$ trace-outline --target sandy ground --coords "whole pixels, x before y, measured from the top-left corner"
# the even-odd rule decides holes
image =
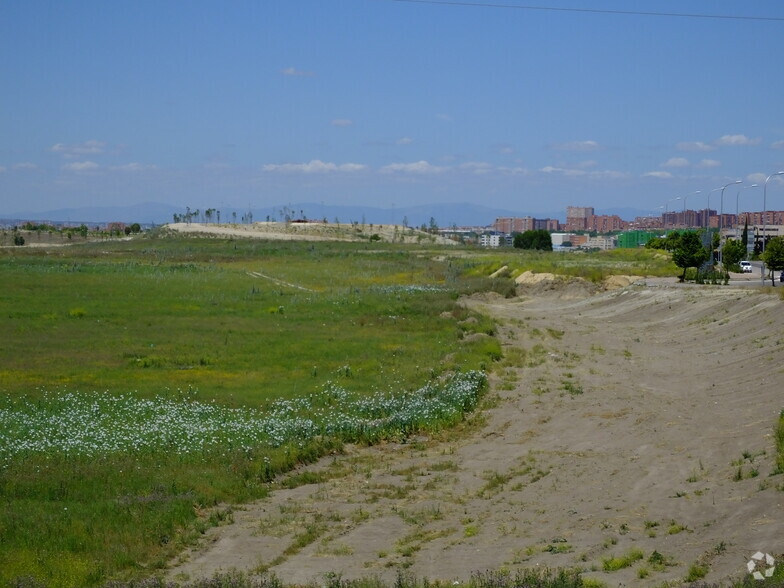
[[[462,583],[477,571],[531,567],[578,567],[610,586],[655,586],[682,581],[693,563],[708,566],[707,582],[742,576],[752,553],[784,554],[784,478],[769,475],[774,467],[773,429],[784,402],[784,302],[760,289],[729,287],[680,287],[669,280],[654,280],[588,296],[563,288],[507,300],[484,296],[464,303],[499,318],[506,359],[494,375],[485,406],[461,430],[442,437],[369,448],[353,448],[299,471],[321,472],[333,477],[320,483],[275,490],[268,499],[236,509],[233,524],[210,530],[203,544],[174,562],[169,577],[182,580],[208,576],[219,570],[273,571],[286,583],[323,582],[329,573],[348,578],[375,576],[392,582],[401,568],[419,577]],[[604,572],[604,560],[637,548],[645,557],[626,569]],[[653,552],[661,553],[666,566],[648,563]]]

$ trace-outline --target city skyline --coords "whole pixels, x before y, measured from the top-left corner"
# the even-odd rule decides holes
[[[718,209],[718,187],[742,179],[724,194],[725,209],[763,210],[762,181],[784,167],[784,82],[772,67],[775,56],[784,54],[784,5],[768,0],[744,5],[726,0],[644,1],[631,12],[622,0],[597,0],[579,9],[551,1],[535,9],[515,0],[504,3],[377,0],[270,0],[264,3],[199,1],[187,4],[75,2],[61,5],[41,2],[7,3],[0,8],[0,79],[7,90],[0,99],[0,216],[16,212],[156,202],[182,207],[261,208],[296,202],[389,207],[464,202],[536,214],[583,204],[602,209],[626,207],[661,215],[663,208]],[[776,175],[768,183],[768,209],[784,209],[784,182]]]

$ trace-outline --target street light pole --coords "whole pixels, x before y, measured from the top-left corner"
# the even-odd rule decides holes
[[[710,218],[710,195],[714,192],[721,190],[721,188],[717,188],[710,191],[709,192],[707,198],[707,203],[706,216],[705,223],[706,231],[709,232],[710,224],[709,220]]]
[[[720,214],[719,223],[720,235],[723,228],[723,198],[724,190],[730,185],[738,184],[742,183],[742,180],[737,180],[724,185],[721,189],[721,195]],[[737,203],[736,206],[737,209]]]
[[[666,201],[665,206],[665,217],[663,223],[665,230],[666,228],[666,219],[668,212],[668,208],[669,202],[680,200],[680,197],[677,197]]]
[[[740,190],[738,190],[736,197],[736,225],[738,224],[739,216],[739,200]],[[759,186],[755,183],[748,186],[743,187],[745,188],[754,188]]]
[[[722,261],[721,250],[721,240],[723,225],[723,198],[724,190],[730,185],[738,184],[742,183],[742,180],[738,180],[725,184],[721,189],[721,200],[719,218],[719,235],[720,239],[719,248],[719,260]]]
[[[740,239],[741,236],[739,224],[739,196],[742,190],[738,190],[736,197],[736,217],[735,222],[736,226],[735,235],[736,240]],[[758,187],[758,184],[755,183],[748,186],[744,186],[745,189]],[[748,252],[747,249],[748,243],[744,241],[743,245],[746,249],[746,253]]]
[[[784,175],[784,171],[780,171],[769,175],[766,179],[764,183],[763,192],[763,218],[762,241],[762,253],[764,254],[765,251],[766,237],[765,232],[766,234],[766,191],[768,182],[773,176]],[[761,268],[762,270],[762,283],[764,286],[765,276],[764,274],[765,270],[765,266],[764,255]],[[772,276],[772,281],[774,279]]]

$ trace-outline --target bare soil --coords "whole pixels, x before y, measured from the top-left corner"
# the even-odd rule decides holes
[[[272,571],[285,583],[323,582],[329,573],[348,579],[373,576],[392,582],[401,569],[420,577],[462,583],[477,571],[534,567],[576,567],[611,586],[660,586],[665,582],[680,585],[695,562],[708,568],[706,582],[743,576],[751,555],[760,550],[778,557],[784,552],[784,475],[771,475],[775,466],[774,426],[784,403],[784,302],[769,290],[723,286],[682,287],[667,280],[639,281],[624,288],[596,293],[554,288],[507,300],[486,295],[464,301],[467,306],[497,317],[506,358],[495,369],[485,405],[458,430],[439,437],[373,447],[354,447],[292,474],[321,473],[323,482],[273,491],[268,499],[236,508],[234,523],[208,531],[204,543],[172,564],[169,577],[182,580],[209,576],[220,570]],[[639,548],[644,558],[619,571],[605,571],[605,561]]]

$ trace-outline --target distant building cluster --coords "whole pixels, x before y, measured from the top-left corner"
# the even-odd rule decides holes
[[[625,230],[632,224],[615,215],[595,215],[593,207],[577,207],[569,206],[567,210],[566,223],[562,224],[556,219],[539,219],[531,217],[505,217],[497,218],[491,228],[495,231],[506,234],[543,229],[551,232],[568,231],[582,231],[606,233]]]
[[[442,234],[451,235],[464,241],[473,241],[482,247],[498,247],[513,246],[514,234],[532,230],[545,230],[551,233],[553,249],[594,249],[605,250],[617,247],[631,248],[643,246],[652,237],[661,235],[667,231],[699,228],[720,230],[723,237],[739,238],[742,228],[748,225],[750,237],[750,246],[764,234],[766,239],[784,234],[784,211],[748,212],[732,214],[720,214],[714,209],[668,211],[658,216],[638,216],[632,221],[625,220],[616,215],[597,215],[593,207],[568,206],[566,210],[566,223],[561,223],[558,219],[530,217],[499,217],[488,227],[477,229],[466,227],[460,229],[442,230]]]

